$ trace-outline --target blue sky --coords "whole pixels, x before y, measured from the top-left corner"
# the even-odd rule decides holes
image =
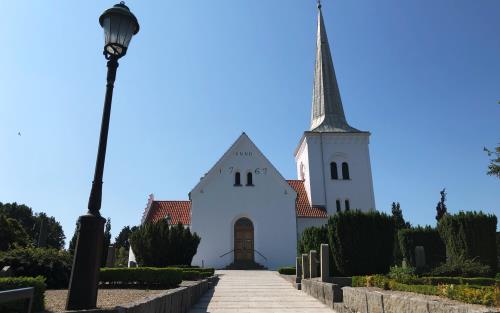
[[[296,179],[293,152],[302,134],[309,126],[315,46],[316,9],[314,0],[236,1],[135,1],[126,2],[139,19],[141,30],[132,41],[128,54],[120,61],[113,103],[104,181],[102,214],[112,219],[113,237],[125,225],[138,224],[150,192],[160,199],[187,199],[187,193],[244,130],[286,178]],[[353,127],[372,132],[370,148],[377,210],[389,211],[391,201],[400,201],[405,217],[414,224],[434,224],[435,208],[441,188],[447,187],[449,212],[472,209],[500,214],[500,180],[485,175],[488,158],[482,150],[500,143],[500,19],[500,2],[495,0],[347,1],[324,1],[323,10],[347,120]],[[71,238],[77,217],[86,211],[95,162],[104,95],[106,66],[102,55],[103,35],[97,17],[115,1],[1,1],[0,6],[0,27],[2,35],[0,60],[0,201],[25,203],[37,211],[44,211],[60,220],[67,236]]]

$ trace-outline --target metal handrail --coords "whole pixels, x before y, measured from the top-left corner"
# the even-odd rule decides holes
[[[234,249],[220,256],[220,258],[221,258],[235,251],[234,250]]]
[[[254,252],[258,252],[256,253],[258,254],[266,261],[268,260],[262,253],[255,249],[253,249]],[[225,253],[219,257],[221,258],[229,254],[234,252],[236,250],[234,249],[230,250],[229,252]]]

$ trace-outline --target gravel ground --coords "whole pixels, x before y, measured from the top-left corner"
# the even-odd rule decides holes
[[[149,296],[154,296],[164,291],[162,290],[154,290],[132,289],[101,289],[98,291],[97,308],[112,308],[118,305],[122,305],[139,300],[140,299]],[[67,294],[67,290],[45,290],[45,304],[46,312],[65,312],[65,307]]]

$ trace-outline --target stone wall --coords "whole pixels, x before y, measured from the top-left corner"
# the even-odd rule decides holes
[[[322,282],[319,278],[315,278],[311,279],[302,279],[301,284],[301,290],[306,293],[319,300],[333,309],[336,302],[341,302],[343,297],[342,294],[343,292],[339,285],[326,282]]]
[[[151,297],[147,297],[136,302],[130,303],[124,306],[118,306],[113,309],[100,309],[77,311],[66,311],[68,312],[77,313],[81,312],[90,313],[148,313],[152,312],[159,313],[187,313],[191,307],[195,304],[208,289],[213,288],[213,286],[217,281],[217,277],[211,277],[211,278],[193,282],[184,282],[183,286],[173,289],[167,290],[157,295]]]
[[[393,291],[371,288],[361,288],[343,287],[343,303],[336,303],[334,309],[340,313],[437,313],[494,313],[499,311],[495,309],[477,305],[464,304],[447,299],[411,293]]]

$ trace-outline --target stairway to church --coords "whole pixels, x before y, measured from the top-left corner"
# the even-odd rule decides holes
[[[266,270],[268,269],[264,266],[254,261],[248,260],[240,260],[232,263],[225,267],[225,270]]]

